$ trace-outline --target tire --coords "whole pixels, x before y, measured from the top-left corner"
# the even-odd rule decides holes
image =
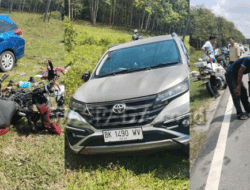
[[[225,83],[223,87],[223,89],[226,89],[227,87],[227,83]]]
[[[190,155],[190,146],[188,145],[184,145],[182,149],[182,151],[183,151],[185,155],[189,157]]]
[[[20,121],[18,120],[22,119],[22,116],[16,115],[14,115],[11,121],[12,126],[13,125],[15,125]]]
[[[2,70],[4,72],[10,71],[14,68],[16,60],[15,55],[10,51],[7,51],[3,52],[0,56],[0,70]]]
[[[217,98],[218,96],[218,90],[216,85],[216,81],[214,81],[211,77],[210,79],[206,84],[206,88],[210,96],[213,97]]]
[[[221,62],[224,69],[227,70],[228,66],[228,63],[227,62],[223,60],[222,62]]]

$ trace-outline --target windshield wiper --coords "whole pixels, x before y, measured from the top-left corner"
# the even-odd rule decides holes
[[[119,71],[106,74],[98,76],[100,79],[102,77],[114,75],[115,76],[117,74],[127,73],[134,72],[142,70],[151,69],[150,67],[141,67],[143,68],[133,69],[126,69]]]
[[[157,65],[152,66],[149,68],[157,68],[167,66],[173,65],[179,63],[179,61],[174,61],[176,62],[167,62],[161,63]]]

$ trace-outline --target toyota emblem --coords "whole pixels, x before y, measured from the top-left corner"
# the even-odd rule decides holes
[[[113,112],[117,114],[121,114],[125,112],[126,108],[126,105],[124,104],[117,104],[113,106]]]

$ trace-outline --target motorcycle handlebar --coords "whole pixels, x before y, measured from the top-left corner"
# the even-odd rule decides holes
[[[66,69],[70,66],[71,66],[72,63],[70,62],[69,64],[64,67],[64,69]]]
[[[5,74],[1,77],[0,82],[1,83],[7,78],[8,78],[9,75]]]
[[[48,60],[49,65],[51,70],[53,70],[53,65],[51,61],[52,60]]]

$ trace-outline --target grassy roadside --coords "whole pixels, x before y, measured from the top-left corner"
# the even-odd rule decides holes
[[[47,132],[32,133],[28,127],[26,119],[22,119],[17,125],[9,127],[9,131],[6,135],[0,136],[0,152],[1,156],[0,161],[0,189],[62,189],[64,183],[63,179],[64,167],[64,135],[63,131],[60,136],[52,135]],[[14,13],[9,14],[11,19],[21,28],[26,43],[25,50],[25,56],[19,60],[16,67],[11,71],[7,73],[11,76],[3,83],[4,87],[10,79],[16,82],[20,80],[27,81],[30,76],[34,76],[41,73],[47,67],[44,63],[44,59],[51,59],[55,66],[64,66],[64,44],[62,43],[63,37],[63,21],[51,19],[49,23],[44,23],[42,20],[42,15],[37,14],[21,13],[12,12]],[[64,130],[63,121],[59,121],[59,125],[64,132]],[[60,83],[63,83],[65,77],[61,76]],[[26,73],[26,76],[21,76],[22,73]],[[0,72],[0,76],[4,75]],[[34,79],[39,81],[37,78]]]
[[[72,153],[66,143],[65,156],[66,154],[66,172],[65,185],[66,189],[123,189],[189,189],[189,162],[188,158],[183,152],[178,150],[172,151],[166,151],[166,150],[145,155],[113,155],[91,156],[80,156]],[[72,51],[65,53],[65,63],[72,62],[73,64],[67,74],[65,83],[67,94],[67,98],[69,99],[80,85],[82,85],[81,76],[84,72],[93,70],[98,60],[111,44],[123,43],[131,40],[132,33],[124,30],[117,29],[113,29],[107,26],[98,25],[97,27],[93,27],[87,22],[75,22],[73,27],[74,27],[77,34],[75,38],[75,44]]]
[[[206,132],[198,132],[195,130],[195,126],[196,122],[201,122],[199,121],[205,122],[207,122],[203,120],[204,116],[204,109],[208,108],[210,104],[210,102],[215,98],[211,98],[206,89],[206,87],[203,83],[203,81],[201,81],[193,82],[190,78],[190,106],[191,120],[190,137],[191,141],[190,142],[190,162],[192,162],[197,156],[204,141],[206,137]],[[202,52],[195,50],[192,46],[191,48],[192,50],[190,54],[190,72],[194,70],[198,72],[198,69],[194,67],[194,62],[198,62],[198,58],[202,58],[203,56]]]

